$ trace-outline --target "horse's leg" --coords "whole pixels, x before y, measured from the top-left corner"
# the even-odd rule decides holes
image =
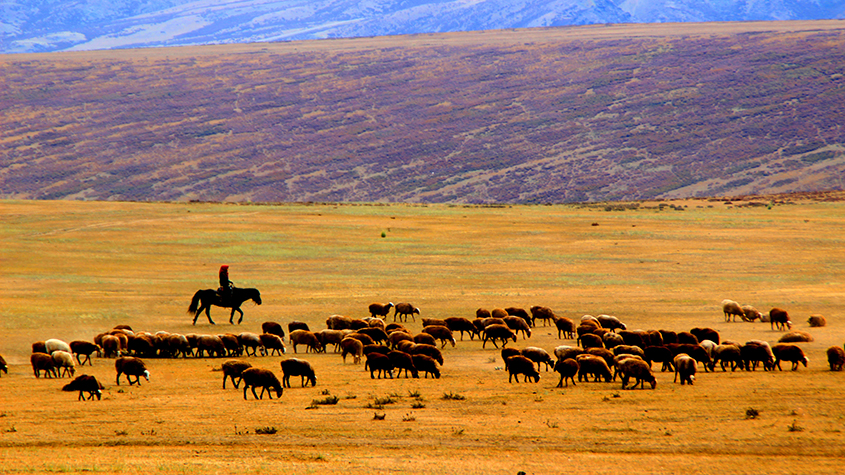
[[[240,317],[238,321],[238,324],[241,324],[243,319],[244,315],[242,311],[239,307],[236,309],[239,314],[240,314]]]
[[[211,319],[210,314],[211,303],[209,305],[205,307],[205,312],[208,320],[210,324],[215,324],[215,322]]]

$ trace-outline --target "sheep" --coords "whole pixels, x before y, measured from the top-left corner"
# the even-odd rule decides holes
[[[533,361],[524,356],[516,355],[508,358],[506,367],[507,366],[509,374],[509,384],[515,378],[517,383],[519,382],[518,375],[523,373],[525,382],[528,382],[529,379],[533,379],[536,384],[540,379],[540,373],[535,369]]]
[[[506,325],[503,317],[491,317],[480,320],[481,326],[480,330],[483,331],[483,329],[493,324]]]
[[[403,340],[398,342],[397,342],[396,346],[394,349],[401,351],[408,352],[410,353],[410,349],[414,347],[415,347],[416,343],[413,342],[413,340]],[[432,346],[430,345],[425,345],[428,346]]]
[[[334,352],[336,353],[340,351],[340,344],[346,336],[345,330],[336,330],[324,329],[313,333],[317,338],[323,347],[323,351],[326,351],[329,345],[334,345]]]
[[[681,353],[674,358],[675,376],[673,382],[677,382],[680,375],[681,385],[689,382],[689,385],[693,385],[697,368],[695,360],[688,355]]]
[[[778,308],[772,308],[769,312],[769,318],[772,331],[776,329],[781,331],[791,329],[792,323],[789,319],[788,312],[785,310]]]
[[[473,341],[478,332],[478,331],[469,319],[462,317],[447,317],[444,321],[447,327],[453,332],[460,332],[461,340],[463,339],[464,332],[467,332]]]
[[[37,352],[36,353],[32,353],[30,359],[32,368],[36,378],[40,378],[40,372],[44,370],[44,376],[50,378],[54,377],[58,378],[58,374],[56,370],[54,361],[49,353]]]
[[[426,344],[436,346],[437,342],[434,336],[427,333],[421,333],[413,336],[413,341],[416,343]]]
[[[45,353],[51,354],[55,351],[64,351],[72,354],[72,350],[67,342],[57,339],[49,339],[45,341]]]
[[[413,362],[413,359],[411,355],[402,351],[392,350],[387,355],[393,368],[398,370],[396,374],[397,378],[401,376],[403,369],[405,372],[405,377],[407,378],[410,371],[412,378],[419,378],[419,374]]]
[[[678,332],[677,336],[677,340],[678,344],[698,344],[700,341],[697,336],[690,332]]]
[[[437,363],[432,357],[424,354],[415,354],[411,356],[415,368],[420,372],[425,373],[425,378],[427,378],[430,373],[434,379],[439,379],[441,375],[440,369],[438,368]]]
[[[371,303],[368,308],[369,312],[372,317],[379,317],[383,318],[387,316],[390,310],[395,305],[391,302],[386,303],[388,304]]]
[[[725,322],[729,322],[733,319],[734,323],[736,321],[736,317],[741,317],[739,318],[744,319],[745,315],[740,305],[736,302],[732,300],[728,299],[724,299],[721,304],[725,319]]]
[[[575,377],[578,373],[580,368],[579,363],[574,359],[569,358],[557,361],[554,366],[554,371],[560,374],[560,381],[556,387],[568,387],[568,380],[572,381],[573,385],[576,385],[575,381]]]
[[[490,313],[491,318],[495,318],[504,319],[504,317],[509,316],[508,311],[502,308],[494,308]]]
[[[521,352],[521,354],[538,365],[538,372],[542,364],[546,364],[546,372],[555,365],[550,354],[544,349],[537,347],[526,347]]]
[[[551,308],[543,306],[532,306],[530,308],[532,323],[533,326],[536,326],[536,320],[543,320],[543,326],[546,326],[549,321],[557,323],[557,318],[554,312]]]
[[[640,347],[631,345],[619,345],[613,348],[613,355],[629,354],[636,355],[640,357],[644,360],[646,359],[644,350]]]
[[[129,352],[137,356],[153,357],[156,356],[155,346],[151,335],[141,334],[137,334],[129,337],[128,344],[128,348]]]
[[[584,349],[580,347],[574,347],[565,345],[561,345],[554,349],[554,353],[557,360],[560,361],[571,358],[574,359],[579,355],[584,353]]]
[[[767,342],[766,345],[750,341],[740,347],[741,356],[743,361],[743,366],[746,371],[754,371],[759,363],[763,363],[764,370],[767,371],[771,369],[774,363],[774,356]]]
[[[531,337],[531,330],[527,322],[522,318],[518,316],[508,316],[503,319],[506,325],[516,333],[522,332],[523,338],[527,339]]]
[[[778,340],[778,342],[783,343],[811,342],[814,341],[814,337],[808,333],[803,331],[797,330],[793,330],[781,336]]]
[[[604,343],[601,337],[597,335],[590,333],[582,334],[577,341],[580,345],[582,347],[586,349],[589,348],[604,348]]]
[[[239,387],[243,371],[253,366],[248,362],[240,360],[230,360],[222,363],[223,381],[223,389],[225,389],[226,381],[227,379],[231,379],[232,383],[236,389]]]
[[[121,356],[120,342],[119,338],[113,335],[104,335],[102,338],[101,343],[103,350],[103,356],[106,358],[117,357]]]
[[[599,315],[596,317],[602,328],[606,328],[612,331],[617,329],[622,330],[626,330],[627,326],[616,317],[608,315]]]
[[[389,335],[396,331],[402,331],[409,334],[412,333],[404,325],[400,323],[393,322],[386,325],[385,328],[385,332]]]
[[[705,369],[705,372],[709,371],[712,366],[712,360],[706,350],[698,344],[682,344],[674,344],[666,345],[675,356],[681,353],[685,353],[694,359],[698,362],[702,363]]]
[[[668,330],[664,330],[660,329],[662,330],[658,330],[663,340],[663,344],[665,345],[674,343],[678,343],[677,337],[677,333],[673,331]]]
[[[782,361],[787,361],[792,363],[792,371],[796,371],[800,363],[807,367],[809,360],[800,347],[792,344],[778,344],[772,347],[772,351],[775,357],[774,367],[778,367],[778,370],[782,370],[780,363]]]
[[[84,391],[88,393],[87,400],[92,400],[95,395],[99,401],[101,400],[104,387],[94,376],[84,374],[77,377],[69,383],[62,387],[62,391],[79,391],[78,401],[83,401],[87,399],[83,396]]]
[[[297,353],[297,346],[302,345],[306,346],[306,353],[310,351],[317,353],[321,352],[322,348],[323,348],[319,340],[313,332],[302,330],[295,330],[290,332],[288,338],[293,347],[295,353]]]
[[[815,314],[817,315],[812,315],[808,318],[807,322],[810,327],[822,327],[826,326],[826,320],[823,315]]]
[[[574,323],[571,319],[564,317],[557,317],[554,321],[556,327],[558,331],[558,338],[561,339],[565,337],[569,339],[575,338],[575,330],[576,328]]]
[[[623,339],[626,345],[633,346],[637,346],[641,348],[647,346],[645,343],[644,336],[645,332],[640,331],[620,330],[618,333]]]
[[[345,335],[348,337],[355,338],[361,341],[365,345],[372,345],[376,343],[370,336],[356,331],[357,332],[352,332]]]
[[[376,327],[368,327],[356,330],[356,333],[364,334],[370,337],[374,342],[378,343],[389,344],[389,339],[388,335],[383,329]]]
[[[431,325],[429,326],[425,326],[422,330],[423,333],[427,333],[437,340],[440,340],[442,343],[441,348],[444,348],[447,343],[451,343],[452,347],[456,346],[452,331],[448,327],[440,325]]]
[[[442,366],[444,364],[444,360],[441,352],[436,346],[424,344],[413,344],[406,350],[399,350],[404,351],[412,355],[419,354],[423,354],[428,356],[432,358],[436,361]]]
[[[662,334],[656,330],[647,330],[643,335],[643,339],[646,346],[663,346],[664,342]]]
[[[517,317],[521,319],[529,326],[533,326],[534,321],[532,317],[525,309],[517,307],[507,307],[504,309],[507,313],[506,317],[511,316]]]
[[[75,366],[73,357],[71,353],[62,350],[58,350],[53,352],[51,356],[53,359],[56,370],[59,377],[66,375],[73,378],[75,371]]]
[[[391,351],[388,347],[382,345],[372,344],[367,344],[369,345],[364,345],[363,350],[363,354],[366,356],[373,352],[378,353],[386,355]]]
[[[589,377],[591,374],[594,378],[594,382],[598,382],[602,377],[607,383],[613,379],[608,365],[604,358],[587,354],[582,354],[577,357],[576,360],[579,364],[578,381],[589,381]]]
[[[476,309],[476,319],[481,319],[488,318],[492,317],[492,314],[489,310],[481,308]]]
[[[509,340],[513,340],[515,343],[517,340],[516,334],[508,327],[502,324],[493,324],[485,327],[483,334],[483,341],[482,348],[485,348],[487,340],[491,340],[495,347],[498,348],[497,341],[501,340],[504,348]]]
[[[586,314],[580,318],[579,324],[584,325],[592,325],[598,328],[601,328],[601,324],[598,319],[598,318],[592,315]]]
[[[30,352],[35,353],[47,353],[45,341],[38,341],[33,343],[32,343],[31,347],[32,351]]]
[[[116,376],[116,384],[120,384],[119,382],[121,374],[125,374],[130,386],[137,383],[140,387],[140,377],[143,376],[148,382],[150,379],[150,373],[147,369],[145,363],[139,358],[130,356],[118,357],[115,362]],[[134,383],[131,378],[132,376],[136,377]]]
[[[179,334],[171,334],[167,339],[167,345],[168,351],[174,358],[181,354],[184,358],[192,353],[190,345],[186,336]],[[238,340],[239,346],[240,344],[240,340]]]
[[[288,322],[288,333],[289,333],[295,330],[299,330],[312,331],[308,328],[308,324],[304,322],[300,322],[299,320],[295,320]],[[283,331],[280,336],[284,340],[285,335]],[[271,332],[264,332],[267,333],[273,333]]]
[[[614,360],[615,356],[610,350],[603,348],[591,347],[593,348],[585,348],[585,353],[603,358],[607,363],[610,368],[614,365]]]
[[[509,357],[514,356],[520,355],[522,354],[521,350],[514,348],[510,348],[504,347],[501,351],[501,356],[504,362],[505,366],[505,370],[507,370],[507,361]]]
[[[207,353],[209,357],[224,357],[227,353],[223,342],[217,335],[201,335],[197,341],[197,357],[203,357],[204,353]]]
[[[315,372],[312,366],[308,361],[296,358],[290,358],[280,362],[283,375],[282,381],[283,387],[291,388],[290,381],[290,376],[301,376],[301,386],[306,387],[309,381],[312,387],[316,386],[316,379]]]
[[[410,334],[403,331],[397,331],[390,333],[388,338],[390,343],[391,348],[397,348],[399,342],[404,341],[409,341],[413,342],[413,336]]]
[[[827,349],[827,356],[829,365],[831,371],[841,371],[845,365],[845,350],[837,346],[833,346]]]
[[[618,371],[621,375],[622,389],[630,389],[635,389],[638,385],[643,389],[646,382],[650,384],[652,389],[656,389],[657,383],[655,377],[649,366],[646,362],[636,358],[624,358],[620,363],[618,367]],[[634,384],[629,388],[627,386],[630,378],[634,378]]]
[[[420,309],[415,307],[409,303],[403,302],[395,305],[395,312],[393,318],[395,322],[398,316],[400,321],[407,321],[407,317],[410,316],[414,322],[415,321],[414,314],[420,315]]]
[[[237,336],[231,333],[226,333],[224,334],[217,334],[218,338],[220,338],[223,343],[228,356],[241,356],[243,352],[243,348]]]
[[[363,353],[363,344],[358,340],[354,338],[344,338],[340,344],[342,358],[344,363],[347,355],[353,355],[353,364],[359,364]]]
[[[654,361],[661,363],[661,372],[666,371],[674,371],[675,369],[673,365],[673,356],[670,350],[664,346],[647,346],[643,351],[643,358],[649,365],[650,368]]]
[[[608,332],[602,335],[602,340],[605,348],[611,349],[616,346],[624,345],[624,340],[621,336],[614,332]]]
[[[719,346],[714,342],[710,340],[705,339],[705,340],[700,341],[699,345],[703,348],[704,348],[707,353],[711,358],[711,361],[713,356],[713,352],[716,346]]]
[[[721,342],[719,333],[715,330],[711,328],[706,328],[695,327],[697,328],[692,328],[689,332],[693,334],[698,340],[699,343],[705,340],[710,340],[717,344]]]
[[[247,356],[257,356],[258,351],[262,356],[266,353],[265,349],[258,334],[249,332],[243,332],[238,335],[239,343],[242,345]]]
[[[341,315],[331,315],[326,321],[326,325],[328,329],[341,330],[347,329],[351,329],[352,324],[352,320],[350,317]]]
[[[762,313],[760,312],[754,307],[751,305],[747,304],[741,306],[743,313],[743,320],[747,322],[753,322],[758,319],[762,319]]]
[[[389,357],[380,353],[374,353],[367,354],[367,360],[365,364],[365,370],[369,369],[371,375],[371,379],[375,379],[375,372],[378,372],[379,379],[381,379],[383,374],[393,379],[393,367]]]
[[[272,399],[272,394],[271,389],[275,390],[278,398],[282,398],[283,388],[277,377],[272,371],[261,368],[252,367],[244,370],[241,374],[241,380],[244,384],[244,388],[243,392],[245,401],[247,398],[247,391],[250,387],[255,399],[263,399],[264,392],[266,391],[270,399]],[[260,396],[256,393],[256,387],[262,387]]]
[[[4,373],[8,374],[8,366],[4,358],[0,354],[0,376],[3,372]]]
[[[743,367],[742,353],[739,346],[731,344],[720,344],[715,347],[713,351],[713,359],[712,364],[715,368],[715,363],[719,363],[724,372],[726,369],[726,364],[729,364],[733,373],[737,367]]]
[[[422,318],[421,320],[423,327],[430,326],[438,325],[443,326],[447,326],[445,320],[441,319],[431,318]]]
[[[379,328],[384,331],[386,326],[385,322],[382,318],[376,317],[365,317],[363,320],[367,323],[369,328]]]

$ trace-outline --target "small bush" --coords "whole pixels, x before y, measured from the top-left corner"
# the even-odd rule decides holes
[[[386,414],[387,413],[382,413],[380,414],[376,412],[374,415],[373,419],[376,420],[385,420]]]
[[[424,403],[420,401],[415,401],[417,402],[412,403],[411,407],[414,409],[421,409],[426,407]]]
[[[746,410],[746,419],[754,419],[758,417],[759,416],[759,412],[758,410],[753,408],[750,408]]]
[[[466,397],[462,395],[457,393],[452,393],[451,391],[443,394],[442,399],[445,400],[464,400],[467,398]]]
[[[255,429],[255,434],[262,435],[269,435],[276,434],[278,430],[274,427],[270,426],[266,426],[264,427],[260,427]]]
[[[414,391],[409,390],[409,397],[420,399],[421,399],[421,393],[418,391],[420,390],[412,390]]]
[[[396,401],[390,396],[386,396],[388,397],[381,398],[377,398],[373,401],[375,405],[379,405],[381,406],[389,404],[394,404]]]
[[[413,413],[409,413],[405,415],[404,415],[402,419],[403,422],[412,422],[416,420],[415,415],[414,417]]]
[[[336,405],[340,399],[336,396],[331,395],[321,399],[316,399],[311,402],[312,406],[321,405]]]
[[[789,432],[799,432],[804,431],[804,428],[800,426],[797,424],[797,420],[794,420],[793,423],[787,426]]]

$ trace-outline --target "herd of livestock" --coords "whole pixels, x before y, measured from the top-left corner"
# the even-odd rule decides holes
[[[488,343],[499,349],[510,380],[539,381],[542,368],[551,369],[561,376],[557,388],[585,381],[614,381],[621,377],[622,388],[656,387],[653,364],[660,364],[659,370],[675,372],[675,382],[693,385],[699,366],[707,373],[716,369],[753,371],[760,367],[769,372],[787,361],[795,371],[801,363],[807,367],[808,359],[797,343],[813,340],[807,332],[791,331],[792,324],[786,311],[775,307],[765,314],[727,299],[722,304],[725,320],[768,321],[773,328],[786,332],[774,346],[760,339],[741,343],[722,339],[713,328],[696,328],[679,332],[664,330],[630,330],[617,317],[606,315],[584,315],[578,321],[556,315],[549,307],[478,309],[473,320],[461,316],[438,319],[421,318],[422,331],[414,333],[405,326],[409,318],[415,322],[421,310],[408,303],[371,304],[366,319],[335,315],[328,318],[325,329],[312,331],[305,322],[293,321],[287,324],[287,334],[278,322],[263,322],[262,333],[185,334],[137,332],[125,324],[98,335],[92,341],[51,339],[32,343],[31,365],[35,377],[74,377],[77,366],[91,365],[91,356],[115,358],[116,385],[124,375],[129,385],[141,384],[140,378],[151,379],[144,359],[187,357],[232,357],[222,364],[223,389],[229,379],[236,388],[242,383],[245,400],[250,388],[256,400],[275,393],[279,398],[293,376],[300,376],[302,386],[317,384],[313,365],[301,358],[287,358],[281,362],[282,382],[272,370],[254,367],[241,357],[286,354],[286,341],[295,351],[339,353],[345,363],[349,357],[356,364],[364,361],[371,378],[420,377],[440,378],[444,347],[457,345],[455,337],[479,338],[484,349]],[[556,327],[559,339],[574,339],[576,344],[557,346],[550,352],[538,347],[513,348],[506,345],[520,336],[527,340],[538,324]],[[101,398],[102,382],[85,373],[64,386],[62,390],[79,392],[79,400]],[[831,371],[840,371],[845,365],[845,349],[835,346],[826,350]],[[824,316],[814,315],[807,321],[812,326],[826,326]],[[8,372],[7,364],[0,355],[0,372]],[[385,321],[393,309],[393,323]]]

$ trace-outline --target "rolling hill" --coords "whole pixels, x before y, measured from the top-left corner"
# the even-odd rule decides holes
[[[635,25],[609,25],[216,46],[0,56],[0,197],[10,199],[187,200],[275,202],[280,201],[534,203],[714,196],[842,189],[845,161],[841,120],[845,103],[845,31],[840,21]]]

